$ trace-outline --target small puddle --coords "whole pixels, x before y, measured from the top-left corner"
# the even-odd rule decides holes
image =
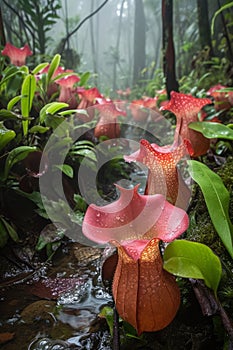
[[[100,267],[100,249],[89,247],[83,247],[78,244],[71,243],[53,259],[53,264],[43,268],[42,277],[39,273],[23,283],[19,283],[0,289],[1,308],[0,319],[1,333],[9,334],[9,341],[1,345],[1,349],[8,350],[40,350],[77,349],[111,349],[111,338],[104,319],[97,318],[101,308],[107,305],[112,305],[112,297],[104,288],[101,280]]]

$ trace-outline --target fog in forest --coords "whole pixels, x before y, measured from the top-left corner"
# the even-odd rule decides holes
[[[132,82],[134,31],[134,17],[135,9],[134,0],[123,1],[109,0],[101,10],[85,22],[75,34],[70,39],[68,44],[80,57],[80,64],[77,65],[77,69],[82,72],[89,71],[96,73],[95,81],[100,88],[104,90],[114,88],[124,88],[131,86]],[[66,33],[71,31],[87,16],[97,9],[104,2],[99,0],[92,1],[62,0],[62,8],[59,12],[60,19],[49,34],[52,36],[51,51],[52,54],[60,40],[66,36]],[[161,16],[161,6],[160,1],[148,1],[148,5],[145,6],[146,24],[146,66],[150,71],[150,65],[153,71],[161,65],[161,51],[162,39]],[[116,69],[116,82],[113,81],[114,73],[114,69]]]

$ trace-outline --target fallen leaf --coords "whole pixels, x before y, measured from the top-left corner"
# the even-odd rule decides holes
[[[31,293],[41,298],[46,299],[55,300],[62,294],[72,289],[73,289],[78,285],[82,284],[85,282],[80,278],[47,278],[43,280],[41,280],[32,285],[30,288]]]
[[[6,332],[4,333],[0,333],[0,344],[3,344],[9,341],[14,338],[15,334],[15,333]]]

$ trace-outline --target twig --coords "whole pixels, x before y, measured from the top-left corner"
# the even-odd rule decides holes
[[[194,292],[199,303],[202,311],[203,315],[207,316],[211,316],[217,314],[217,312],[220,316],[224,327],[229,337],[230,342],[232,347],[233,345],[233,325],[232,321],[229,317],[219,301],[215,297],[211,290],[206,287],[203,282],[199,280],[189,279],[192,285]]]
[[[85,22],[103,8],[108,1],[109,0],[105,0],[98,8],[87,16],[79,23],[77,27],[70,32],[63,40],[62,38],[62,45],[60,49],[60,52],[63,52],[65,47],[66,43],[73,34],[79,30],[79,29],[84,23]]]

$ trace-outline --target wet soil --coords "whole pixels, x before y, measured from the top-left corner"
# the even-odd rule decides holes
[[[24,265],[24,271],[1,255],[1,277],[2,282],[0,290],[0,324],[1,328],[0,335],[0,348],[4,350],[56,350],[64,349],[107,350],[114,349],[113,338],[110,333],[106,320],[98,316],[104,306],[114,307],[110,289],[105,288],[101,279],[102,249],[90,247],[86,247],[66,240],[62,244],[50,262],[37,262],[37,266],[34,271]],[[210,348],[214,350],[223,349],[223,338],[221,334],[222,328],[219,316],[211,317],[203,316],[199,305],[194,295],[190,282],[183,280],[179,280],[182,292],[182,301],[180,309],[174,321],[165,329],[159,332],[145,333],[138,338],[129,326],[120,321],[118,327],[119,327],[122,350],[133,349],[150,349],[177,350],[183,349],[198,350]]]

